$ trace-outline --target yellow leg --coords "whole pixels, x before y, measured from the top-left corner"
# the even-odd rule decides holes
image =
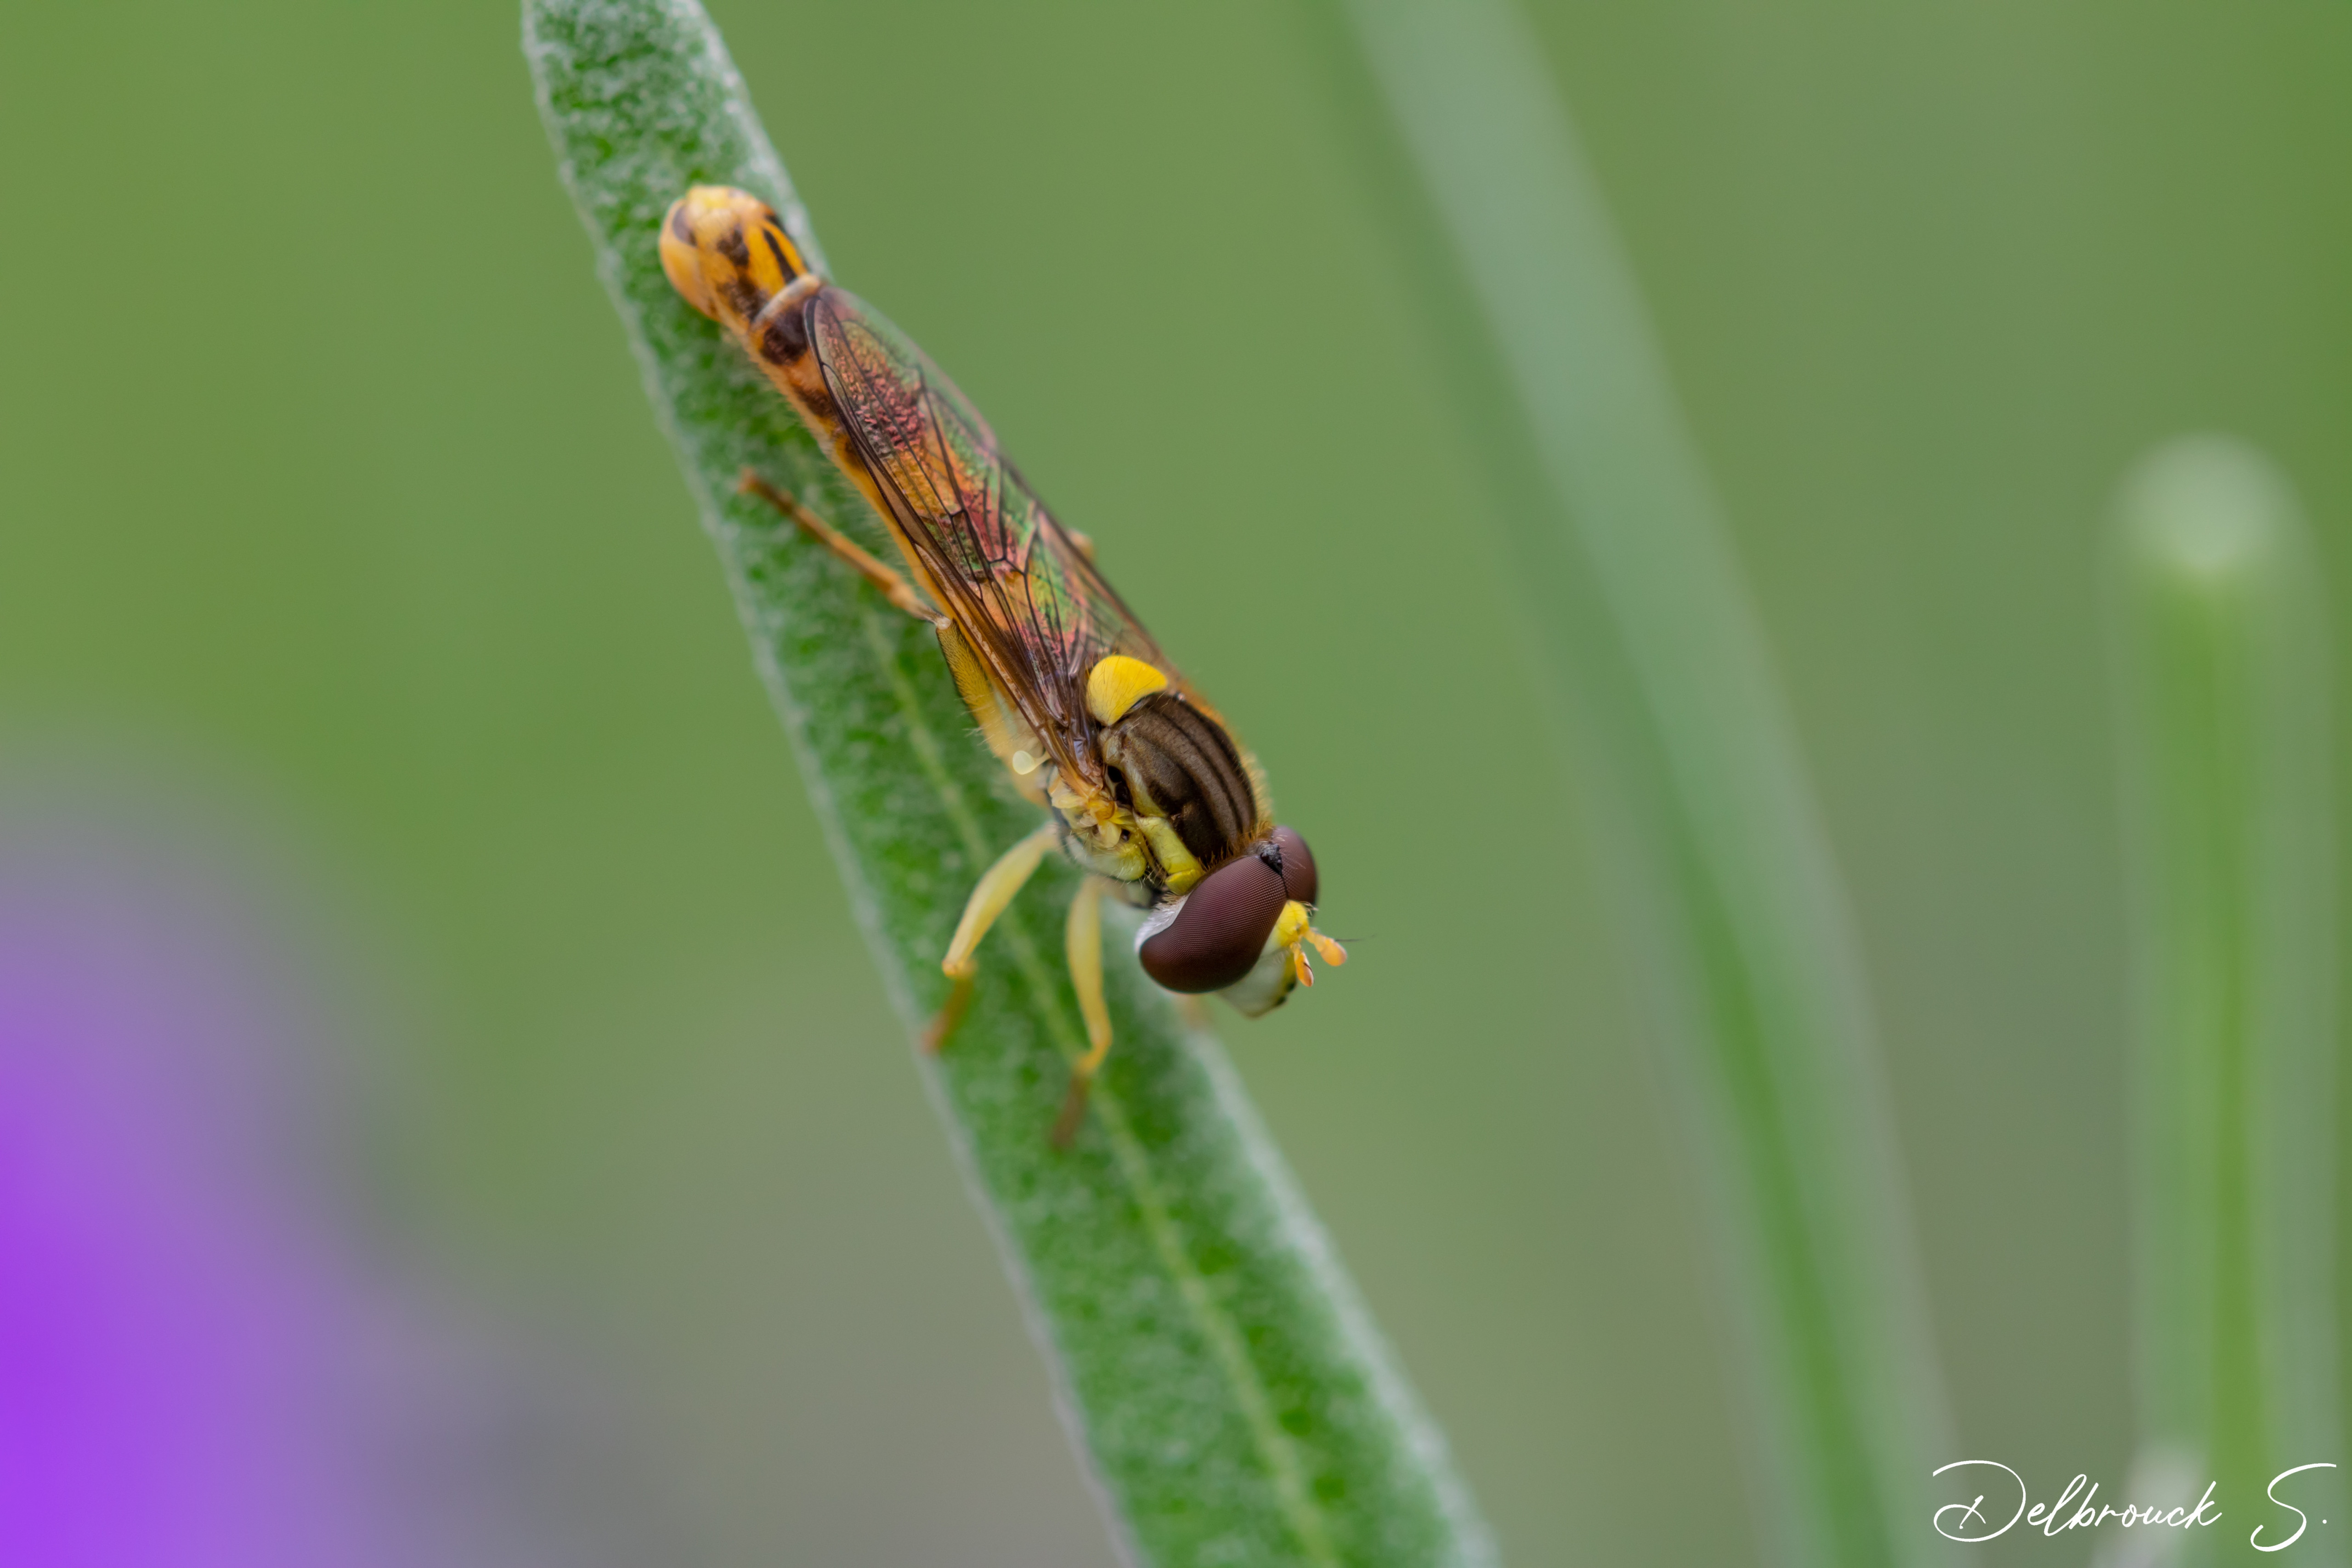
[[[1075,1136],[1093,1079],[1109,1050],[1113,1036],[1105,995],[1100,936],[1101,879],[1088,876],[1082,884],[1070,907],[1066,933],[1066,952],[1074,987],[1089,1037],[1089,1049],[1073,1067],[1070,1088],[1053,1135],[1055,1144],[1066,1147]]]
[[[740,475],[739,491],[756,496],[772,506],[882,591],[890,603],[910,616],[937,626],[944,618],[924,601],[906,578],[817,516],[788,493],[772,485],[748,468]]]
[[[935,1052],[944,1047],[968,1005],[976,965],[973,954],[982,939],[1036,869],[1045,853],[1057,842],[1061,830],[1058,823],[1048,823],[1013,845],[984,873],[969,899],[941,967],[954,984],[948,1001],[925,1032],[924,1048]]]
[[[1066,931],[1066,956],[1081,1013],[1087,1026],[1090,1048],[1074,1070],[1090,1079],[1098,1069],[1111,1045],[1111,1027],[1106,1001],[1100,937],[1102,881],[1098,877],[1087,877],[1071,903]]]

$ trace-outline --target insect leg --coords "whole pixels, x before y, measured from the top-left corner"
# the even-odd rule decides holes
[[[739,493],[751,494],[769,503],[883,592],[891,604],[909,615],[937,626],[944,618],[924,601],[906,578],[820,518],[793,497],[747,468],[739,478]]]
[[[1066,957],[1081,1014],[1087,1025],[1090,1048],[1073,1067],[1069,1090],[1053,1132],[1053,1142],[1066,1148],[1076,1135],[1092,1081],[1110,1048],[1112,1034],[1105,995],[1100,936],[1101,879],[1089,876],[1084,880],[1069,909],[1066,935]]]
[[[989,930],[1035,870],[1045,852],[1057,842],[1062,829],[1057,822],[1049,822],[1012,847],[984,873],[967,901],[941,969],[954,982],[949,1000],[926,1030],[922,1042],[927,1050],[936,1052],[944,1047],[968,1006],[977,966],[972,954]]]

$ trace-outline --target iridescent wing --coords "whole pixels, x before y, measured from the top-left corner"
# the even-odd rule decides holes
[[[1091,742],[1096,725],[1085,703],[1085,679],[1098,659],[1114,652],[1141,658],[1177,679],[1164,655],[1000,451],[992,429],[958,389],[905,335],[856,298],[828,286],[810,301],[806,317],[812,345],[843,421],[947,613],[990,668],[997,686],[1070,773],[1098,781],[1101,769]]]

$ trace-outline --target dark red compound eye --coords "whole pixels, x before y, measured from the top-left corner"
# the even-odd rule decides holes
[[[1315,861],[1303,838],[1297,831],[1286,826],[1276,826],[1271,838],[1280,854],[1282,874],[1288,897],[1311,908],[1318,903],[1318,883]]]
[[[1256,963],[1288,898],[1285,876],[1274,868],[1268,844],[1216,869],[1192,889],[1172,924],[1143,942],[1138,954],[1144,971],[1161,986],[1173,992],[1199,994],[1222,990],[1244,977]]]

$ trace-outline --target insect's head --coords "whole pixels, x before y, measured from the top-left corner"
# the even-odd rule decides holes
[[[1269,826],[1265,793],[1255,765],[1214,715],[1172,686],[1165,671],[1129,655],[1111,654],[1096,663],[1087,681],[1087,710],[1103,728],[1096,742],[1112,789],[1147,846],[1165,893],[1180,896],[1148,924],[1137,951],[1146,973],[1166,989],[1181,993],[1219,992],[1246,1014],[1261,1013],[1280,1003],[1295,984],[1313,982],[1305,953],[1309,945],[1335,964],[1345,961],[1342,950],[1308,924],[1318,885],[1315,863],[1301,836],[1286,826]]]
[[[756,317],[771,299],[810,270],[773,209],[767,203],[741,190],[721,186],[695,186],[670,206],[660,227],[659,252],[664,269],[674,289],[700,312],[739,331]]]
[[[1307,918],[1319,890],[1315,863],[1301,836],[1287,826],[1276,826],[1265,841],[1206,875],[1187,895],[1171,921],[1145,938],[1137,951],[1144,972],[1165,989],[1181,993],[1227,992],[1244,1012],[1264,1012],[1286,995],[1294,978],[1312,984],[1302,948],[1310,943],[1334,964],[1345,960],[1339,945],[1311,930]],[[1265,984],[1237,990],[1263,967]]]

